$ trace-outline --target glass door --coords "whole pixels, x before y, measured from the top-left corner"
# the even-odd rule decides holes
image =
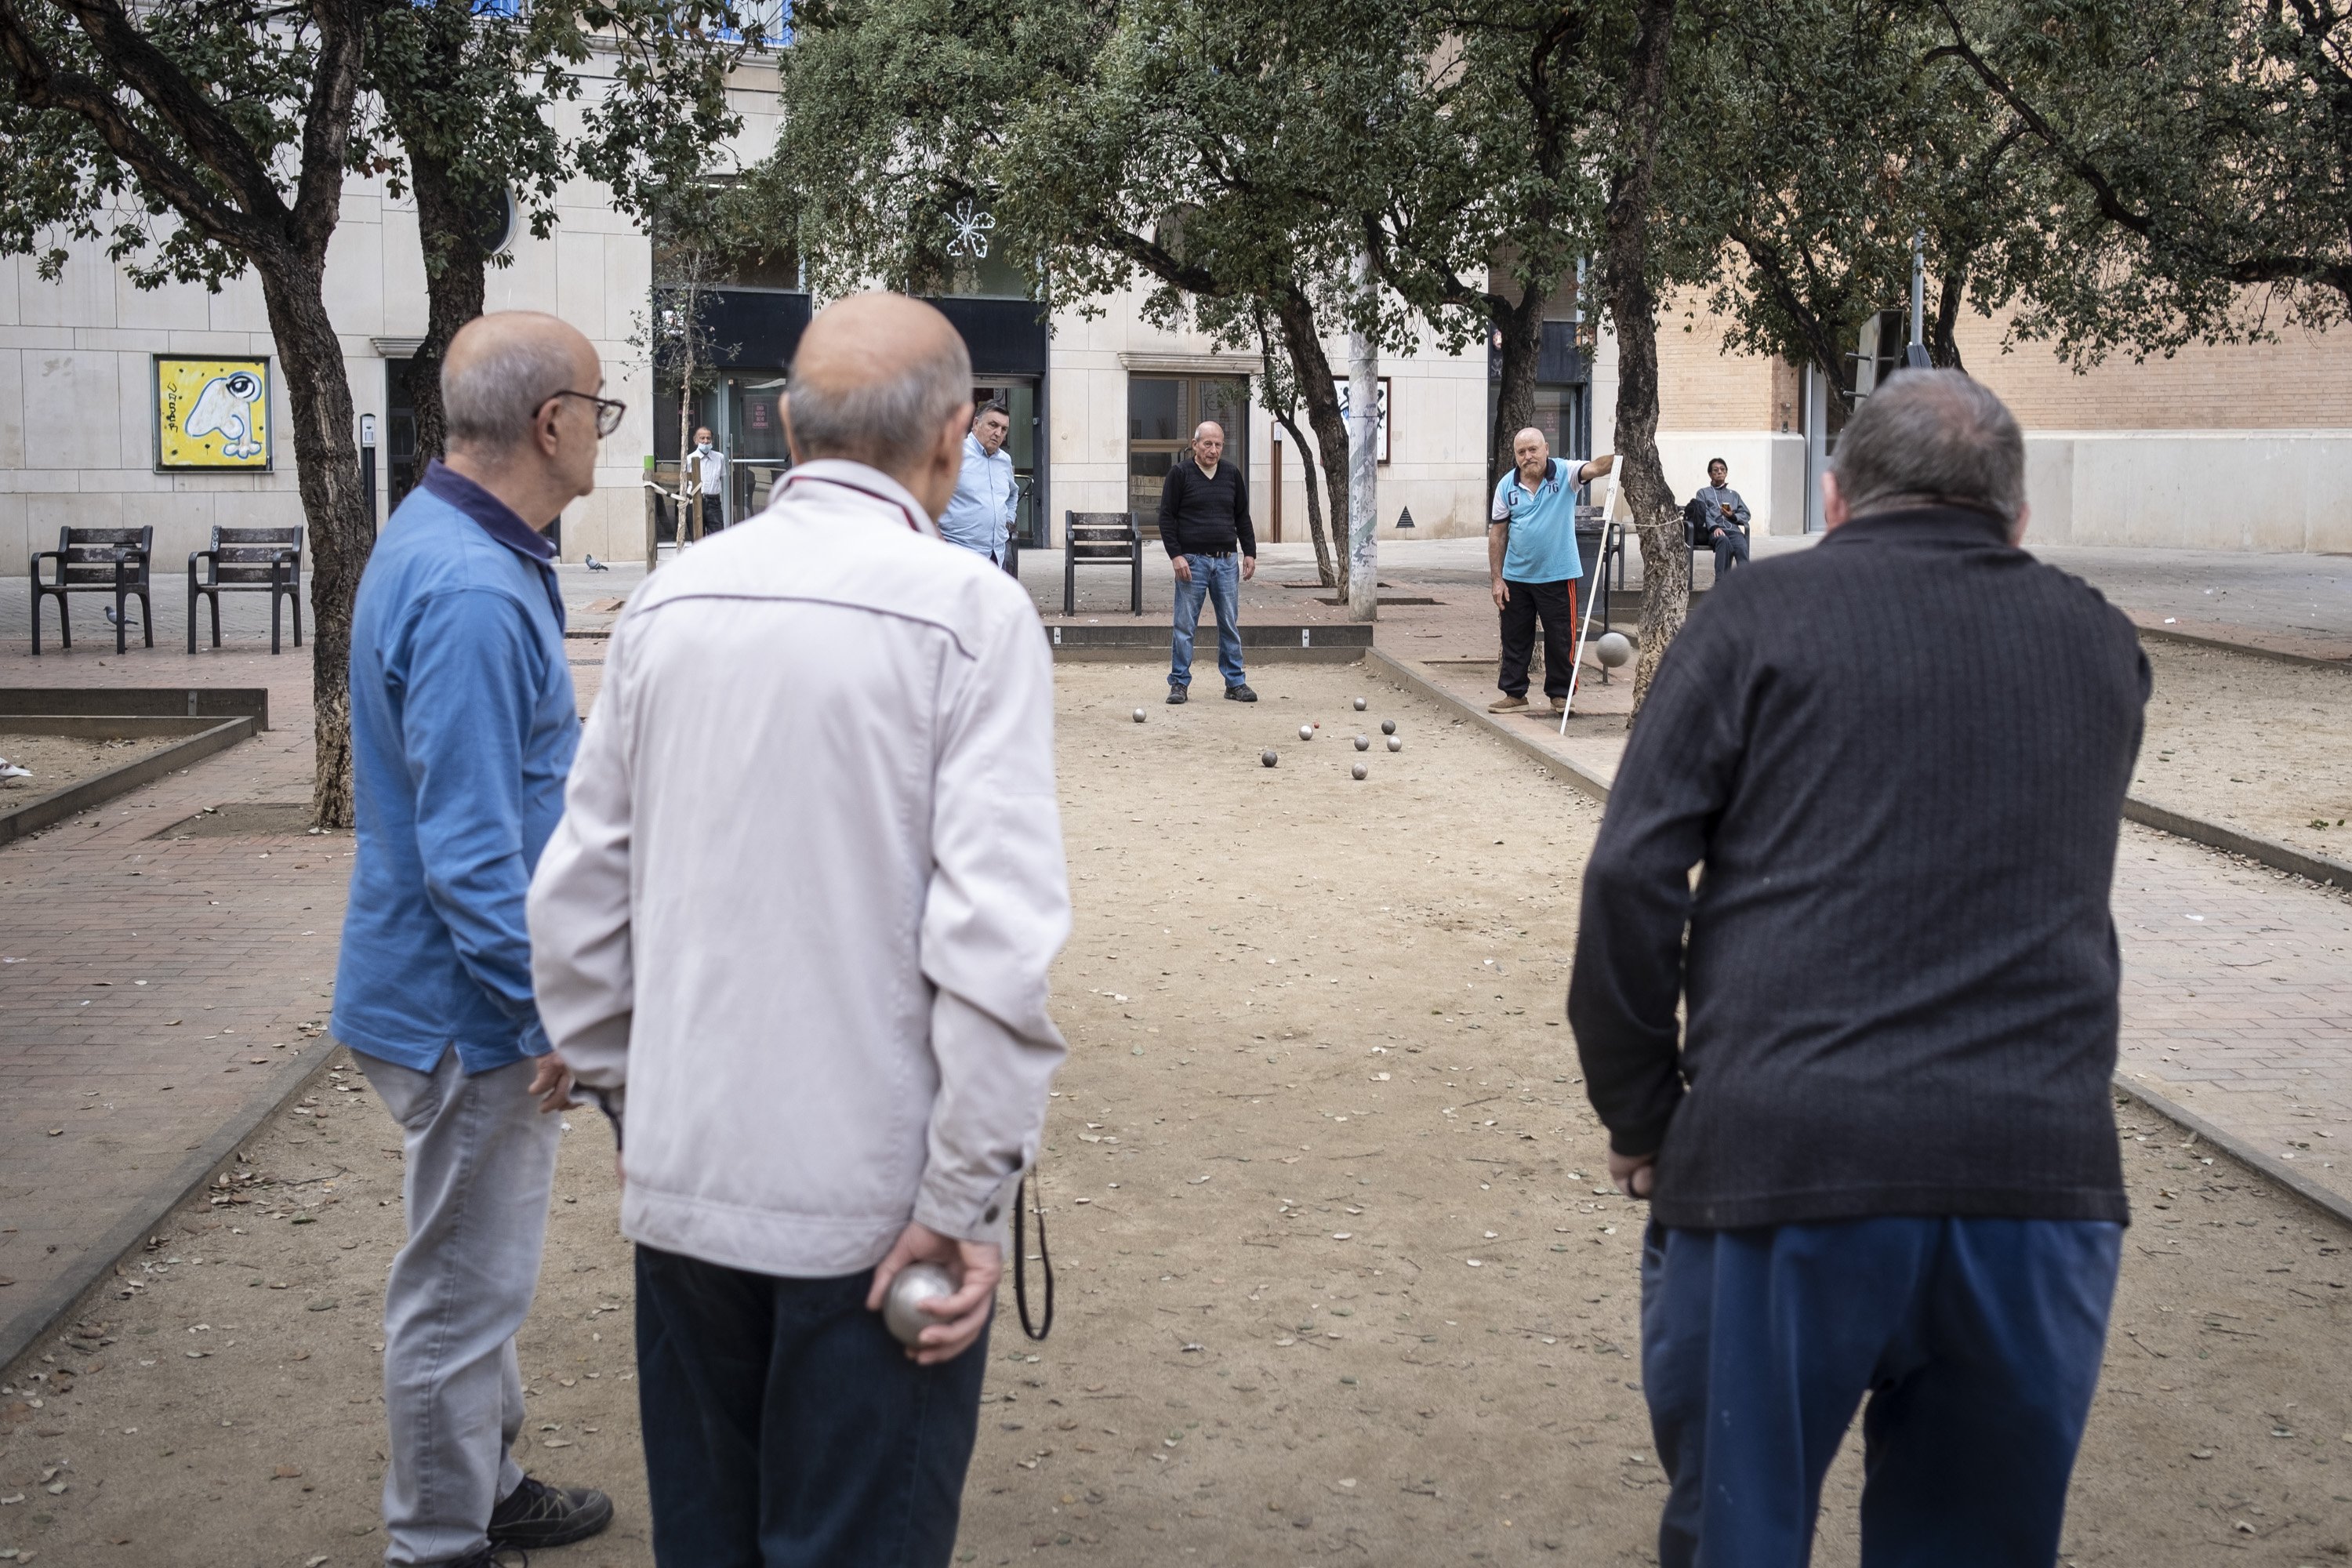
[[[747,520],[765,510],[774,483],[791,466],[780,407],[786,382],[782,372],[730,373],[724,379],[723,426],[713,433],[728,458],[729,521]]]
[[[1155,537],[1161,489],[1175,463],[1187,458],[1193,430],[1202,421],[1215,420],[1226,432],[1225,458],[1248,477],[1249,384],[1245,377],[1173,377],[1130,375],[1129,385],[1129,502],[1146,535]]]
[[[1012,531],[1013,539],[1025,547],[1038,547],[1043,538],[1037,492],[1037,461],[1044,442],[1038,406],[1038,384],[1034,378],[982,376],[972,390],[974,413],[996,400],[1005,404],[1010,421],[1004,449],[1011,456],[1019,498]]]

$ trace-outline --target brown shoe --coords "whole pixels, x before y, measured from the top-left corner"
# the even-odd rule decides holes
[[[1524,695],[1516,696],[1506,694],[1489,704],[1487,711],[1491,713],[1501,713],[1523,710],[1528,706]]]
[[[1556,715],[1562,715],[1568,711],[1569,702],[1567,697],[1555,697],[1550,700],[1551,710]]]

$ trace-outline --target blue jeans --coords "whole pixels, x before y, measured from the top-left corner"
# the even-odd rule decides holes
[[[1643,1367],[1658,1456],[1672,1486],[1660,1528],[1660,1568],[1796,1568],[1809,1560],[1822,1478],[1864,1394],[1865,1484],[1860,1506],[1863,1568],[2047,1568],[2056,1559],[2068,1481],[2096,1383],[2119,1258],[2122,1226],[2114,1223],[1946,1217],[1879,1218],[1717,1232],[1650,1226],[1643,1257]]]
[[[1236,552],[1220,557],[1188,553],[1191,579],[1174,584],[1174,626],[1170,685],[1175,689],[1189,688],[1194,637],[1205,597],[1213,601],[1217,622],[1219,669],[1228,689],[1244,683],[1244,669],[1237,624],[1240,557]]]
[[[944,1365],[917,1367],[865,1302],[872,1273],[809,1280],[768,1277],[638,1246],[635,1251],[638,1377],[656,1561],[663,1568],[826,1568],[851,1563],[944,1568],[957,1534],[961,1492],[974,1445],[988,1336]]]

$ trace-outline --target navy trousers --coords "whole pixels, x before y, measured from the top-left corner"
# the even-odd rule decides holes
[[[987,1338],[943,1366],[918,1368],[864,1303],[872,1274],[793,1280],[748,1272],[641,1247],[636,1247],[636,1334],[641,1417],[650,1489],[655,1561],[664,1568],[939,1568],[950,1563],[976,1428]]]
[[[1660,1568],[1796,1568],[1809,1561],[1822,1479],[1859,1403],[1867,1395],[1861,1561],[1864,1568],[2047,1568],[2056,1559],[2068,1481],[2096,1382],[2118,1263],[2122,1226],[2112,1223],[1945,1217],[1868,1219],[1717,1232],[1650,1226],[1643,1259],[1643,1365],[1655,1441],[1671,1489],[1660,1529]]]

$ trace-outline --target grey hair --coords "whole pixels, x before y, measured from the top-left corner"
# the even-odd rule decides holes
[[[992,398],[990,402],[977,410],[974,416],[975,424],[979,418],[991,414],[1003,415],[1010,424],[1009,407],[1002,398]]]
[[[1867,398],[1842,432],[1835,461],[1839,487],[1853,516],[1906,505],[1956,505],[1983,510],[2013,522],[2024,503],[2024,459],[2021,427],[1994,393],[1958,371],[1919,369],[1901,372]]]
[[[928,455],[947,418],[970,399],[972,374],[969,353],[960,336],[945,333],[942,350],[901,367],[894,376],[840,388],[824,387],[804,379],[797,364],[787,374],[787,419],[801,459],[829,458],[854,460],[895,477],[914,472]]]
[[[462,365],[443,364],[441,384],[446,435],[449,444],[505,451],[527,440],[539,409],[555,394],[565,389],[575,373],[574,345],[554,332],[518,332],[468,358]]]

